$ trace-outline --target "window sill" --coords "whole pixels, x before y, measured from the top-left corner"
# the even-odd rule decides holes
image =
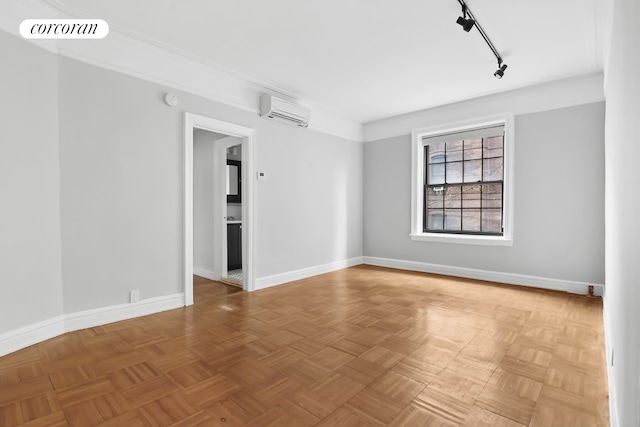
[[[513,239],[505,236],[488,236],[466,235],[452,234],[430,233],[416,233],[410,235],[411,240],[418,241],[424,241],[446,243],[492,246],[513,246]]]

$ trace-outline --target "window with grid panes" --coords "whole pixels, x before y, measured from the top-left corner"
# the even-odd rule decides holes
[[[431,135],[423,138],[424,154],[424,204],[423,231],[430,233],[459,234],[502,236],[504,232],[503,220],[504,180],[504,126],[500,125],[441,135]]]

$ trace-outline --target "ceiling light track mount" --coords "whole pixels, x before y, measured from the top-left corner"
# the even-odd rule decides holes
[[[501,56],[473,14],[466,4],[464,0],[457,0],[462,8],[462,16],[458,18],[456,22],[461,25],[464,31],[468,32],[475,26],[493,53],[497,60],[499,68],[495,71],[494,76],[500,80],[503,76],[507,66],[504,62]]]

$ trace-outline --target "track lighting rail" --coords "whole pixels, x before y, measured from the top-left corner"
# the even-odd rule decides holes
[[[493,75],[500,80],[502,78],[507,67],[507,65],[503,63],[503,59],[498,51],[485,32],[480,24],[467,5],[464,0],[457,0],[462,8],[462,16],[458,18],[456,22],[467,32],[468,32],[475,26],[489,47],[496,58],[498,63],[498,69]]]

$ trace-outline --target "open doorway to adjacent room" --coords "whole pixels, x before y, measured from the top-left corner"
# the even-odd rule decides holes
[[[184,277],[185,305],[204,300],[244,290],[253,290],[253,219],[252,210],[253,188],[250,178],[252,172],[253,130],[233,124],[187,113],[185,117],[185,216]]]

